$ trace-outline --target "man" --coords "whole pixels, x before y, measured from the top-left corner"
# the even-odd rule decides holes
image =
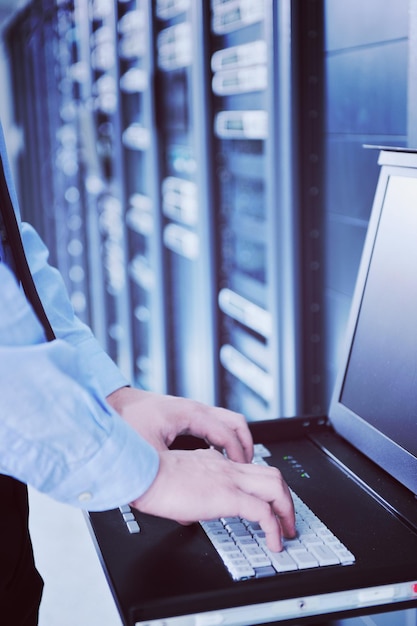
[[[27,494],[25,485],[29,484],[58,500],[88,510],[105,510],[129,503],[140,511],[173,519],[185,524],[202,519],[238,515],[260,522],[271,550],[280,550],[283,535],[293,536],[295,532],[293,506],[287,487],[277,469],[250,465],[253,452],[252,440],[243,416],[221,408],[212,408],[190,400],[160,395],[131,388],[116,366],[102,350],[89,329],[74,316],[60,274],[47,263],[48,252],[36,233],[28,224],[18,224],[32,278],[28,278],[13,208],[18,217],[17,200],[8,165],[3,134],[0,127],[0,206],[2,238],[0,272],[0,494],[3,510],[0,541],[0,612],[3,622],[15,626],[32,626],[36,624],[42,583],[35,569],[27,526]],[[201,437],[217,448],[225,448],[228,459],[214,449],[188,451],[168,450],[177,435],[186,433]],[[25,277],[22,288],[15,279]]]

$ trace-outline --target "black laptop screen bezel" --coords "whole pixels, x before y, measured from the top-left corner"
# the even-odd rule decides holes
[[[352,444],[414,493],[417,494],[417,457],[397,441],[392,435],[388,436],[375,424],[371,423],[349,407],[343,396],[344,387],[346,383],[353,345],[366,289],[368,274],[375,248],[378,242],[378,231],[385,204],[387,200],[387,191],[392,177],[406,177],[417,178],[417,154],[393,153],[383,151],[379,161],[382,166],[376,192],[352,303],[347,329],[346,342],[330,406],[329,417],[336,431]]]

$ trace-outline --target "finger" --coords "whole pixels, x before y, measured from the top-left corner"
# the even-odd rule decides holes
[[[253,439],[246,420],[243,415],[238,414],[238,415],[235,419],[236,421],[235,432],[244,453],[244,461],[249,463],[253,460],[254,452]]]
[[[235,467],[237,474],[235,479],[236,483],[241,490],[270,504],[272,511],[279,519],[282,530],[284,536],[289,538],[294,537],[296,533],[295,522],[295,515],[293,501],[287,485],[278,469],[274,467],[270,467],[242,464],[236,464]]]
[[[283,531],[283,535],[287,538],[293,538],[297,535],[295,519],[295,511],[293,501],[288,486],[284,483],[284,490],[287,492],[288,496],[284,501],[276,499],[271,502],[271,506],[276,515],[278,515]]]
[[[246,493],[241,496],[239,511],[239,516],[248,520],[258,522],[265,533],[265,537],[268,548],[275,552],[281,551],[283,547],[282,537],[283,533],[279,519],[274,514],[270,505],[266,502],[254,496],[249,495]]]
[[[212,445],[225,449],[229,459],[242,463],[250,463],[253,457],[253,440],[247,423],[243,415],[221,408],[210,408],[208,415],[201,416],[197,423],[192,426],[194,431],[197,427],[200,431],[200,436],[202,436]]]

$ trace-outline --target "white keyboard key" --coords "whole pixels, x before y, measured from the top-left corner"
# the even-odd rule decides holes
[[[256,569],[271,566],[271,562],[265,554],[257,556],[252,556],[248,557],[248,560],[251,566]]]
[[[311,553],[317,560],[320,566],[335,565],[341,563],[338,557],[328,546],[323,544],[324,545],[313,545],[308,549]]]
[[[211,521],[203,522],[201,523],[206,532],[211,531],[220,530],[224,530],[224,526],[223,525],[220,521],[216,520],[217,521]]]
[[[140,528],[139,524],[135,521],[128,521],[126,524],[130,534],[135,534],[140,533]]]
[[[230,541],[232,542],[222,544],[217,546],[218,552],[222,555],[233,554],[237,554],[242,557],[242,553],[233,541]]]
[[[265,549],[267,544],[266,542],[266,538],[264,535],[263,537],[259,536],[255,536],[254,538],[257,544],[263,549]]]
[[[247,563],[244,562],[238,565],[236,564],[232,564],[226,567],[234,580],[240,580],[248,578],[251,578],[255,576],[255,572],[253,568]]]
[[[324,528],[315,529],[317,536],[322,537],[324,541],[334,538],[334,536],[328,528],[324,527]]]
[[[234,543],[234,542],[230,535],[226,532],[221,533],[221,532],[216,531],[215,533],[207,533],[208,536],[212,543],[216,545],[226,543]]]
[[[302,533],[307,533],[311,532],[311,530],[310,526],[303,520],[298,521],[296,517],[296,527],[299,535],[304,534]]]
[[[253,546],[253,545],[257,546],[258,544],[256,540],[251,536],[244,536],[242,537],[237,537],[236,536],[235,541],[237,545],[243,548],[243,546],[248,545]]]
[[[261,578],[265,577],[274,576],[276,573],[274,569],[270,564],[269,566],[259,567],[255,567],[255,574],[256,578]]]
[[[243,549],[243,553],[248,560],[252,567],[256,568],[257,567],[265,567],[271,565],[271,561],[267,556],[264,551],[259,548],[251,548],[253,547],[247,549]]]
[[[338,556],[339,560],[342,565],[347,565],[351,564],[355,562],[355,558],[353,554],[346,548],[343,545],[339,548],[332,548],[337,556]]]
[[[246,545],[241,547],[241,549],[243,553],[247,558],[251,556],[258,556],[265,555],[265,552],[259,547],[258,547],[256,543],[255,545]]]
[[[308,547],[312,545],[317,545],[323,544],[323,539],[317,536],[316,534],[312,533],[304,533],[300,535],[299,534],[299,539],[302,544]]]
[[[294,571],[298,569],[298,567],[294,559],[293,560],[287,552],[283,551],[278,553],[268,552],[271,559],[271,562],[275,570],[279,573]]]
[[[299,569],[304,569],[318,567],[319,565],[318,561],[311,553],[306,550],[303,551],[299,550],[289,550],[288,552],[291,557],[296,563]]]
[[[291,549],[294,550],[305,550],[305,548],[299,539],[294,539],[290,540],[284,539],[284,549],[287,550]]]

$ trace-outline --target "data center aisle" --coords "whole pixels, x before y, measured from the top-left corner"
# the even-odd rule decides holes
[[[45,589],[40,612],[39,626],[121,626],[121,622],[83,517],[80,511],[58,503],[43,495],[30,490],[30,525],[37,566],[45,581]]]

